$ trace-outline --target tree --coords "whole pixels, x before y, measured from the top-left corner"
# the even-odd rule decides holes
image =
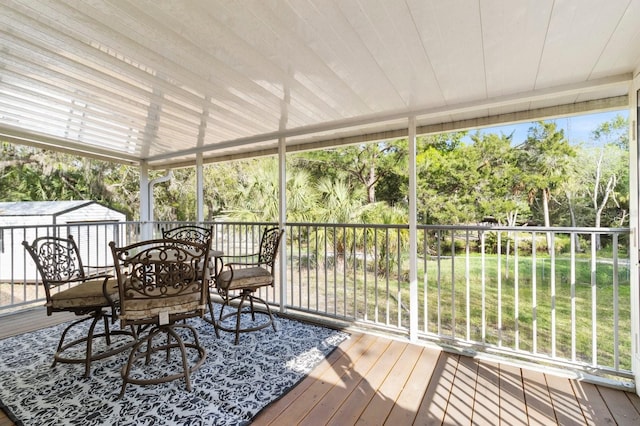
[[[621,180],[628,183],[628,169],[627,164],[628,150],[627,121],[620,116],[616,116],[614,119],[600,124],[592,133],[596,146],[584,151],[584,162],[582,166],[581,183],[589,197],[592,206],[594,217],[593,226],[600,227],[608,207],[613,206],[613,215],[607,221],[608,226],[620,226],[627,220],[628,212],[628,196],[622,194],[628,194],[628,186],[621,188]],[[601,248],[600,235],[596,235],[596,248]]]
[[[606,196],[614,206],[611,216],[607,223],[611,226],[622,226],[628,221],[629,207],[629,180],[628,155],[629,146],[628,133],[628,120],[618,115],[611,120],[600,124],[593,133],[594,140],[603,145],[600,150],[602,170],[601,176],[602,182],[607,181],[607,185],[602,193],[603,201]],[[607,213],[603,207],[600,214]]]
[[[132,218],[133,206],[130,202],[120,202],[117,195],[113,190],[113,182],[121,180],[120,165],[83,157],[78,157],[63,153],[44,150],[36,148],[3,143],[0,155],[0,201],[42,201],[65,200],[94,200],[125,213]]]
[[[478,166],[478,153],[468,146],[460,144],[454,134],[452,139],[448,141],[443,135],[422,137],[418,139],[416,164],[417,178],[417,205],[419,221],[426,224],[446,223],[450,224],[465,223],[473,223],[478,221],[478,190],[481,178]]]
[[[565,137],[563,130],[558,130],[555,122],[539,122],[529,129],[528,137],[520,147],[520,154],[518,160],[518,167],[520,171],[520,177],[523,187],[527,191],[530,206],[534,206],[537,201],[542,202],[542,212],[545,227],[551,227],[549,204],[552,198],[561,187],[562,183],[566,180],[570,164],[570,159],[576,155],[575,149],[569,143]],[[550,250],[550,235],[547,233],[547,246]]]
[[[512,146],[512,135],[485,134],[481,136],[477,134],[472,137],[479,178],[478,185],[476,189],[478,209],[480,214],[484,217],[490,217],[494,219],[500,224],[505,224],[509,226],[515,226],[519,215],[529,216],[529,207],[523,194],[520,182],[520,174],[517,168],[517,152]]]
[[[555,122],[539,122],[529,129],[528,137],[520,147],[518,166],[523,187],[527,191],[530,206],[534,207],[537,201],[542,202],[542,214],[545,227],[551,227],[550,212],[550,202],[552,198],[561,188],[563,183],[566,179],[571,163],[570,159],[576,155],[575,150],[564,136],[563,130],[558,130]],[[547,232],[547,249],[551,251],[551,236]]]
[[[392,140],[347,146],[328,150],[313,151],[299,155],[297,165],[304,167],[314,176],[318,179],[329,176],[334,179],[343,179],[353,189],[356,185],[352,182],[356,182],[365,189],[368,203],[373,203],[377,201],[377,186],[388,177],[386,195],[393,197],[397,194],[397,183],[402,181],[398,174],[406,162],[407,151],[406,146],[406,140]]]
[[[220,192],[220,201],[225,207],[222,213],[236,220],[257,221],[279,221],[279,169],[277,159],[271,157],[253,160],[245,160],[238,162],[234,168],[235,172],[234,178],[227,182],[229,187]],[[319,194],[313,184],[308,171],[293,167],[287,167],[286,195],[287,203],[287,221],[313,221],[318,207]]]

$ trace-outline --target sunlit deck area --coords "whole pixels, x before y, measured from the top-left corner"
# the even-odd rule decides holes
[[[472,424],[495,425],[603,424],[636,425],[640,423],[640,397],[632,393],[509,363],[495,362],[447,352],[433,346],[414,345],[405,340],[351,330],[352,335],[293,389],[260,413],[252,423],[258,425],[308,424],[312,425],[386,424],[395,425],[418,424]],[[0,317],[0,339],[53,324],[72,318],[62,313],[47,317],[44,309],[36,308]],[[13,425],[10,419],[2,412],[0,425]]]
[[[275,286],[259,293],[276,311],[320,317],[359,328],[297,386],[258,415],[254,424],[489,424],[640,424],[640,339],[638,153],[640,86],[640,0],[605,2],[594,0],[519,2],[375,2],[302,0],[290,2],[166,1],[131,0],[90,2],[7,0],[0,7],[2,63],[0,74],[0,137],[3,143],[43,148],[134,168],[140,184],[126,199],[132,210],[127,220],[74,218],[49,224],[21,221],[0,226],[0,339],[70,319],[62,314],[46,317],[44,309],[15,310],[44,303],[45,289],[21,243],[45,235],[72,235],[78,241],[87,265],[112,267],[109,241],[121,246],[156,237],[168,223],[155,206],[154,185],[172,179],[173,170],[195,167],[190,221],[216,227],[211,248],[228,256],[250,252],[266,225],[285,228]],[[417,206],[445,198],[457,185],[438,191],[420,186],[420,137],[627,109],[629,162],[626,206],[612,228],[601,228],[600,219],[576,222],[571,205],[571,226],[505,226],[463,217],[442,224],[419,213]],[[287,164],[293,154],[391,140],[406,139],[406,178],[399,179],[408,219],[398,224],[341,223],[345,220],[296,218],[291,209]],[[237,223],[217,213],[226,203],[212,203],[204,166],[269,156],[278,157],[277,213],[260,223]],[[577,371],[634,382],[628,392],[577,376]],[[524,214],[519,207],[512,208],[507,223]],[[8,199],[27,199],[19,187]],[[516,185],[503,193],[531,193]],[[13,423],[0,413],[0,426]],[[534,189],[549,192],[551,184]]]

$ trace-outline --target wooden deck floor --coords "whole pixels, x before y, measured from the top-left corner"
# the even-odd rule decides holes
[[[374,335],[354,333],[293,390],[261,412],[254,421],[253,425],[379,425],[386,424],[394,426],[443,424],[510,425],[640,425],[640,397],[631,393],[500,363],[489,362]],[[48,317],[40,310],[0,317],[0,339],[71,318],[62,314]],[[0,412],[0,426],[14,424]]]

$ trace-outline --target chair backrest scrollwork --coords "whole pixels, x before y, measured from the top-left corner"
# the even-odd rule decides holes
[[[30,255],[31,255],[46,286],[54,286],[81,279],[85,277],[85,272],[77,246],[72,236],[66,238],[50,236],[36,238],[31,244],[24,240],[23,244]]]
[[[205,243],[211,240],[213,236],[213,228],[209,228],[192,225],[186,225],[170,229],[162,229],[162,236],[166,239],[174,239],[194,242],[199,243]]]
[[[261,239],[259,255],[259,262],[273,269],[274,264],[277,256],[281,239],[284,231],[276,227],[268,229],[265,229]]]
[[[171,315],[171,322],[180,319],[203,315],[206,308],[206,296],[208,289],[206,282],[206,268],[201,267],[207,263],[209,252],[209,245],[185,240],[158,239],[139,242],[125,247],[116,247],[114,242],[109,243],[116,267],[120,299],[120,319],[127,323],[157,322],[160,314],[164,312]]]

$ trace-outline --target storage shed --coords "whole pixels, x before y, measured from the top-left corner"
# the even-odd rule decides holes
[[[36,270],[32,260],[26,253],[21,241],[25,240],[30,242],[38,236],[50,235],[65,236],[72,235],[77,242],[85,265],[104,266],[112,263],[108,245],[110,241],[123,242],[124,228],[117,223],[126,221],[126,215],[93,201],[78,200],[76,201],[40,201],[18,202],[0,202],[0,282],[23,281],[33,282],[36,278]]]

